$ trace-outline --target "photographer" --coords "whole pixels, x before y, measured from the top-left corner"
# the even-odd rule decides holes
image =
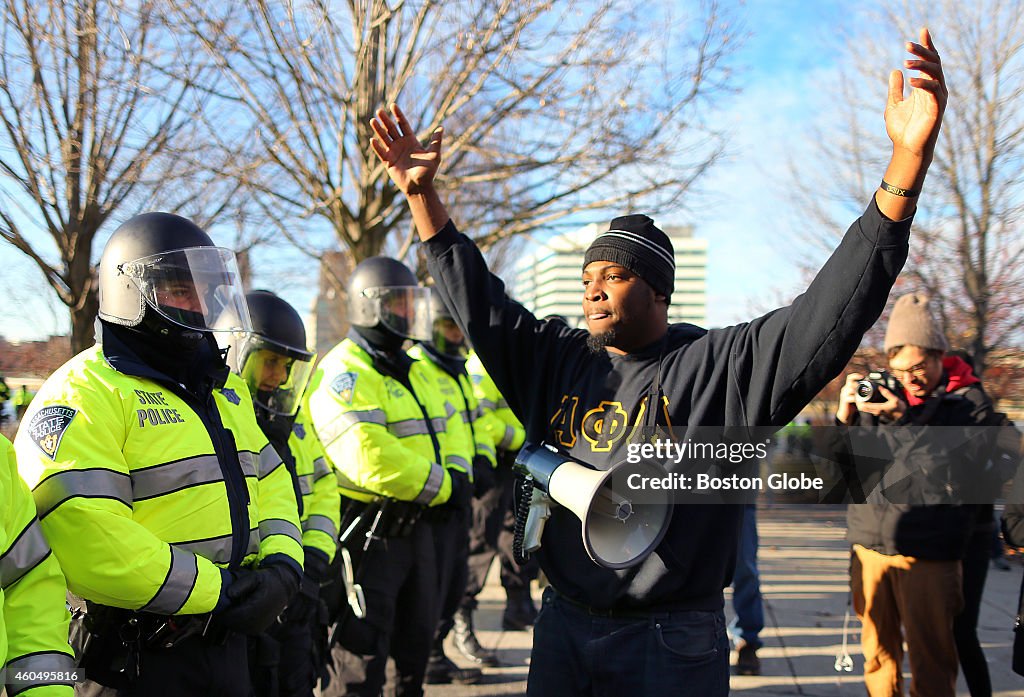
[[[958,655],[953,621],[964,607],[961,562],[980,506],[957,504],[978,501],[965,488],[965,479],[978,480],[993,453],[992,429],[973,429],[991,423],[993,407],[969,365],[957,356],[945,356],[946,340],[931,315],[926,296],[911,293],[897,300],[884,339],[890,372],[872,374],[869,381],[856,372],[847,376],[836,414],[837,425],[857,428],[841,429],[837,457],[847,470],[863,465],[867,454],[875,464],[884,463],[881,477],[853,495],[868,502],[848,506],[848,540],[853,544],[852,585],[854,607],[863,624],[862,645],[865,657],[865,681],[871,697],[901,695],[903,641],[907,643],[915,694],[939,697],[955,695]],[[974,628],[980,594],[972,591],[973,621],[967,616],[965,626]],[[984,688],[976,681],[971,690]]]

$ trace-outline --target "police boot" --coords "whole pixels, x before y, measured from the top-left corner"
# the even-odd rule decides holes
[[[502,628],[507,631],[521,631],[534,624],[538,612],[535,607],[528,587],[523,589],[507,589],[507,601],[502,620]]]
[[[735,665],[736,675],[756,676],[761,674],[761,664],[760,659],[757,655],[757,647],[745,641],[740,641],[737,647],[737,660]]]
[[[460,684],[465,685],[478,683],[482,676],[482,671],[477,668],[460,668],[444,654],[443,648],[438,640],[433,647],[427,666],[424,683],[429,684]]]
[[[475,635],[471,610],[467,608],[459,608],[454,615],[454,643],[457,649],[467,658],[477,664],[487,667],[497,667],[501,665],[495,651],[482,647]]]

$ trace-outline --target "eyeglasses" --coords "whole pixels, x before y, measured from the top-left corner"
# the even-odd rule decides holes
[[[901,381],[908,377],[921,378],[925,377],[928,367],[927,362],[923,362],[904,370],[892,368],[890,367],[889,372]]]

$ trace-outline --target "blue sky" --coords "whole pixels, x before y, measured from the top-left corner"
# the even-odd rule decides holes
[[[732,7],[748,35],[734,61],[741,93],[732,96],[717,117],[731,135],[728,157],[703,180],[703,194],[688,206],[688,211],[653,213],[657,222],[665,224],[692,223],[698,236],[709,239],[708,300],[708,324],[719,326],[741,321],[798,293],[802,284],[796,262],[794,223],[799,224],[799,214],[787,204],[787,191],[797,184],[789,181],[788,158],[807,150],[806,133],[811,118],[810,98],[835,69],[834,55],[826,42],[837,39],[838,27],[848,22],[844,3],[785,0],[752,0]],[[0,262],[8,301],[0,304],[0,334],[13,339],[34,338],[66,330],[65,312],[32,264],[6,244],[0,243]],[[294,283],[277,289],[302,312],[309,307],[316,284]],[[878,97],[880,110],[885,98],[885,75],[879,77]],[[814,182],[814,171],[807,172],[807,182]],[[878,139],[886,138],[880,122]]]

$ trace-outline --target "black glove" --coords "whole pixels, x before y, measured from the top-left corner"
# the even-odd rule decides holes
[[[299,585],[299,589],[288,604],[283,616],[287,621],[298,624],[307,624],[317,616],[320,602],[320,585],[308,575],[304,575]]]
[[[329,565],[325,554],[319,550],[306,548],[304,555],[304,574],[298,590],[289,603],[284,615],[288,621],[301,624],[308,624],[317,616],[320,605],[320,592],[321,584],[327,579],[329,572]]]
[[[258,634],[266,631],[285,608],[299,587],[299,579],[293,571],[278,564],[273,564],[260,569],[238,572],[234,580],[227,589],[226,594],[230,602],[227,608],[216,615],[219,624],[227,628],[243,634]]]
[[[451,478],[451,493],[447,505],[457,510],[468,510],[471,506],[471,501],[473,493],[473,484],[466,473],[455,469],[449,469],[448,471]]]
[[[480,498],[493,488],[495,484],[495,476],[494,469],[488,459],[480,455],[473,457],[474,497]]]

